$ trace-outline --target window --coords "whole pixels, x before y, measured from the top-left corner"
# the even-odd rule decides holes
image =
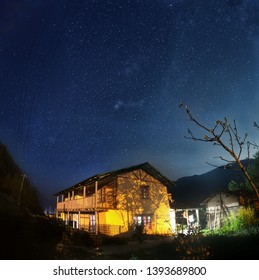
[[[135,225],[139,225],[143,224],[144,228],[147,229],[151,229],[151,221],[152,223],[151,215],[137,215],[136,217],[135,215],[133,221]]]
[[[149,197],[149,186],[141,186],[141,198],[144,199],[148,199]]]
[[[96,223],[95,214],[90,214],[89,217],[89,228],[90,232],[94,232],[95,230]]]

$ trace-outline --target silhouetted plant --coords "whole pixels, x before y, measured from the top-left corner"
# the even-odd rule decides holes
[[[144,239],[144,226],[141,222],[141,224],[137,224],[135,227],[134,235],[136,239],[137,239],[139,243],[142,243]]]
[[[176,250],[178,254],[180,259],[185,260],[201,260],[208,259],[210,256],[210,247],[206,245],[206,244],[202,242],[202,235],[199,233],[195,233],[197,234],[192,234],[188,235],[180,234],[176,239]]]

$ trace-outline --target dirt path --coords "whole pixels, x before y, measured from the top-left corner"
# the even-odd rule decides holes
[[[166,238],[154,240],[145,240],[142,242],[141,243],[137,241],[130,241],[126,244],[122,245],[106,245],[100,246],[99,251],[100,251],[102,255],[109,255],[118,254],[123,253],[121,254],[132,253],[138,251],[142,249],[146,249],[155,247],[168,242],[171,242],[175,239],[172,237],[166,237]]]

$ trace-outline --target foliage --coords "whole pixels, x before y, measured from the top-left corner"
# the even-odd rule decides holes
[[[75,245],[86,246],[90,246],[92,243],[91,237],[89,233],[85,231],[81,230],[74,229],[69,227],[64,227],[61,243],[68,245]]]
[[[256,222],[255,212],[253,208],[249,206],[249,207],[245,208],[245,207],[238,210],[237,214],[231,213],[225,221],[223,227],[219,229],[213,231],[212,234],[229,235],[227,234],[243,235],[247,235],[251,234],[258,233],[258,229],[256,226],[257,220]]]
[[[231,180],[228,185],[228,189],[232,192],[239,192],[241,191],[247,193],[253,192],[251,191],[253,190],[250,184],[248,183],[250,182],[245,181],[244,183],[242,182],[239,183],[233,180]]]
[[[244,182],[237,182],[233,180],[229,183],[228,188],[230,191],[237,192],[241,192],[246,193],[248,194],[253,192],[253,189],[251,185],[247,179],[245,180],[242,181]],[[255,184],[258,190],[259,182],[259,152],[258,152],[254,155],[254,159],[253,164],[250,165],[247,170],[249,175]]]
[[[202,240],[202,235],[199,233],[195,234],[190,234],[186,235],[180,233],[176,239],[176,251],[178,254],[180,259],[191,260],[193,260],[208,259],[210,255],[210,247],[203,243]]]
[[[27,210],[33,213],[43,213],[41,208],[36,190],[31,184],[26,176],[23,184],[22,181],[22,177],[23,173],[21,169],[17,165],[9,153],[6,147],[0,143],[0,194],[1,194],[7,197],[11,200],[16,203],[19,201],[21,206]],[[21,188],[22,184],[24,186]]]
[[[1,225],[5,225],[1,229],[1,241],[0,259],[23,260],[37,260],[56,259],[56,253],[57,244],[59,243],[63,233],[64,228],[50,219],[44,217],[25,215],[12,216],[0,215],[0,221]]]
[[[249,206],[250,207],[245,208],[241,208],[238,212],[236,218],[239,222],[240,226],[240,228],[247,228],[255,225],[256,221],[255,214],[255,212],[253,208]]]

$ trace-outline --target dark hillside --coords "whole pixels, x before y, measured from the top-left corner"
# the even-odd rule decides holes
[[[25,177],[24,183],[22,183],[23,179],[23,173],[21,169],[17,165],[12,158],[7,149],[4,145],[0,143],[0,195],[7,198],[10,203],[16,203],[20,202],[21,207],[27,208],[27,210],[33,213],[38,213],[42,212],[37,193],[35,188],[30,184],[29,180]]]
[[[61,237],[62,229],[53,221],[44,216],[38,198],[36,190],[30,183],[26,177],[22,185],[23,178],[23,174],[21,170],[14,161],[8,152],[5,146],[0,143],[0,221],[1,227],[0,231],[1,237],[1,241],[0,259],[51,259],[55,258],[56,252],[56,246]]]
[[[53,259],[56,257],[57,251],[56,253],[57,244],[61,239],[63,228],[58,225],[54,220],[44,216],[32,215],[26,211],[26,208],[22,208],[8,200],[6,197],[1,195],[0,198],[0,219],[1,227],[0,231],[1,235],[1,241],[0,260],[32,260]]]

